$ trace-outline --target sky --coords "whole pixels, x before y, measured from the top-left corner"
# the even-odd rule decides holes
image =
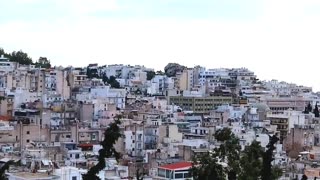
[[[260,79],[265,80],[276,79],[314,87],[315,91],[320,91],[320,84],[317,76],[318,64],[320,57],[320,0],[171,0],[0,0],[0,7],[1,12],[0,21],[0,46],[7,52],[21,50],[28,53],[35,60],[42,56],[49,58],[54,65],[72,66],[85,66],[90,63],[107,64],[139,64],[159,70],[164,68],[167,63],[174,62],[191,67],[199,65],[209,68],[229,68],[246,67],[255,72]]]

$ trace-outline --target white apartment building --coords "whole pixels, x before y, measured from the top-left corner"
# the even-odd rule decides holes
[[[90,102],[95,99],[98,99],[105,100],[109,103],[114,104],[119,108],[124,108],[125,106],[126,89],[113,89],[109,87],[111,86],[98,86],[96,87],[90,88],[90,92],[84,92],[76,95],[76,100],[79,101],[86,102]]]
[[[133,122],[131,125],[127,126],[125,131],[124,132],[125,138],[124,143],[125,141],[125,150],[129,155],[134,156],[138,156],[143,157],[144,155],[144,144],[145,138],[143,125],[139,122]]]
[[[147,90],[147,93],[153,95],[158,94],[162,94],[166,91],[164,90],[173,89],[174,89],[174,80],[163,75],[156,75],[150,82],[150,84]]]
[[[281,132],[280,133],[280,138],[281,142],[287,135],[294,126],[295,125],[304,125],[309,124],[308,119],[306,119],[306,115],[301,112],[303,111],[299,111],[287,110],[288,111],[284,111],[284,113],[280,114],[275,114],[271,112],[267,114],[267,119],[270,120],[271,124],[272,125],[276,125],[277,127],[277,131]]]
[[[9,59],[4,57],[4,55],[1,55],[0,60],[0,71],[10,72],[14,71],[17,67],[18,64],[15,62],[10,62]]]
[[[65,99],[69,99],[70,97],[70,85],[68,85],[67,78],[67,71],[62,70],[58,69],[48,69],[50,70],[46,70],[45,75],[45,85],[44,85],[48,93],[49,92],[55,92],[60,95]]]
[[[14,91],[16,92],[9,92],[6,94],[10,94],[14,95],[14,108],[18,108],[20,107],[22,103],[30,102],[41,101],[42,99],[42,93],[34,92],[30,92],[30,91],[26,89],[19,88]]]

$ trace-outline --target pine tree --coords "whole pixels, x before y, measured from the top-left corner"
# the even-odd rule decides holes
[[[226,178],[226,170],[218,161],[218,157],[216,153],[214,152],[203,155],[199,157],[193,159],[193,166],[191,172],[194,179],[195,180],[225,180]]]
[[[242,154],[240,162],[241,164],[241,171],[239,175],[239,180],[255,180],[259,179],[261,175],[262,163],[262,155],[264,151],[263,150],[260,144],[260,142],[254,141],[253,141],[250,146],[246,147],[243,153]]]
[[[319,112],[319,110],[317,104],[316,104],[313,112],[315,115],[315,117],[320,117]]]
[[[308,112],[312,112],[312,106],[310,102],[307,107]]]
[[[301,179],[302,180],[308,180],[308,177],[304,174]]]
[[[277,179],[277,178],[279,175],[279,173],[277,168],[273,168],[271,163],[274,159],[273,155],[273,151],[276,149],[275,145],[279,140],[279,139],[276,134],[272,136],[269,136],[269,143],[268,143],[266,152],[263,153],[263,163],[261,173],[261,179],[264,180],[272,180]],[[277,171],[274,171],[275,170]]]
[[[118,153],[114,147],[115,142],[123,135],[121,135],[119,126],[121,123],[120,118],[122,117],[118,116],[117,116],[113,123],[111,123],[107,129],[105,131],[104,135],[104,139],[100,144],[102,145],[102,149],[99,150],[98,163],[89,170],[88,173],[83,175],[83,180],[100,180],[100,179],[97,175],[98,173],[106,167],[105,158],[115,157],[118,160],[120,158],[120,154]]]

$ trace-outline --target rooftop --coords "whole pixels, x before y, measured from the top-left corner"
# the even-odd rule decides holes
[[[190,162],[179,162],[177,163],[169,164],[158,167],[162,169],[172,170],[187,169],[192,167],[192,163]]]
[[[22,179],[28,179],[32,180],[30,179],[39,180],[47,180],[56,179],[57,177],[58,176],[49,175],[46,173],[37,173],[23,172],[19,172],[17,173],[8,173],[9,177],[12,176],[12,177],[16,177]]]

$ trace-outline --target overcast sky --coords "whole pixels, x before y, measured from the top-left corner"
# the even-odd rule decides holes
[[[48,57],[54,65],[62,65],[85,66],[90,63],[109,64],[140,64],[157,69],[162,69],[168,62],[177,62],[188,66],[201,65],[209,68],[230,67],[246,67],[254,71],[260,79],[277,79],[311,86],[320,91],[320,85],[318,79],[318,64],[320,57],[320,0],[314,0],[0,0],[0,7],[1,12],[0,21],[0,45],[5,51],[22,50],[26,52],[34,59],[44,56]]]

